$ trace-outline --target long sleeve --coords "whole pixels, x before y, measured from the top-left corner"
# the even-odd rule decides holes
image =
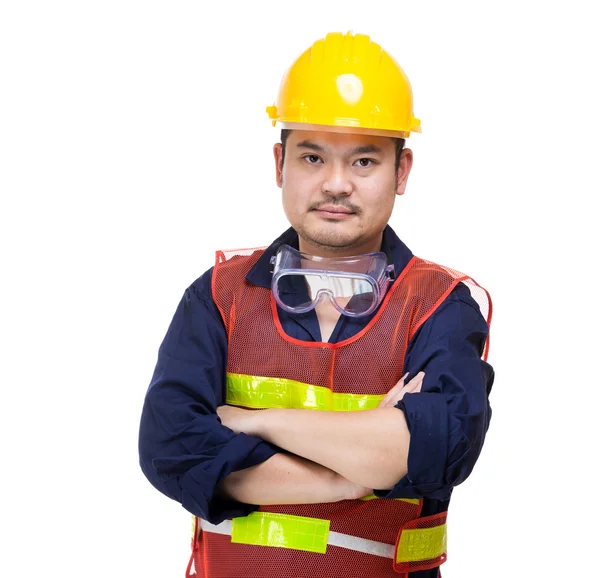
[[[260,439],[243,434],[237,434],[222,425],[216,414],[216,407],[224,403],[223,397],[227,354],[227,337],[220,315],[210,295],[211,270],[186,289],[159,350],[157,363],[143,406],[139,435],[139,452],[141,468],[152,485],[166,495],[182,504],[185,509],[213,523],[218,523],[226,518],[247,515],[258,507],[224,499],[216,493],[217,484],[230,473],[261,463],[276,453],[276,449]]]
[[[441,500],[448,500],[453,487],[464,481],[471,472],[481,451],[490,421],[491,411],[488,398],[494,379],[493,368],[480,358],[488,333],[488,327],[476,303],[472,298],[466,286],[459,284],[456,288],[417,332],[409,345],[404,370],[413,375],[420,371],[426,372],[421,393],[406,395],[396,406],[404,412],[411,436],[408,459],[408,474],[389,492],[376,492],[380,497],[430,498]]]

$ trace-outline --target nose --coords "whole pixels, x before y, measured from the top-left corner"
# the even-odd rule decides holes
[[[333,162],[326,167],[325,179],[322,184],[322,191],[331,196],[337,196],[348,195],[352,193],[353,187],[350,177],[350,173],[342,163],[337,163]]]

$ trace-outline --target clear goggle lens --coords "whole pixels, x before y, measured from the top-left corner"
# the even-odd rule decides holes
[[[285,310],[292,313],[305,313],[316,307],[322,299],[329,299],[334,307],[342,314],[352,317],[358,317],[368,315],[376,309],[385,294],[387,284],[393,277],[393,265],[388,266],[384,252],[337,259],[318,258],[301,253],[290,247],[284,245],[272,260],[274,266],[272,288],[277,303]]]

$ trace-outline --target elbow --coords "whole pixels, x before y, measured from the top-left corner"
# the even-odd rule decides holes
[[[460,422],[456,419],[449,429],[449,436],[448,453],[445,466],[444,481],[446,486],[453,487],[463,483],[471,474],[480,455],[483,447],[490,420],[491,409],[486,405],[481,411],[471,415],[471,419],[467,422]]]
[[[463,435],[460,441],[454,448],[449,457],[445,470],[444,486],[451,488],[457,486],[465,481],[472,472],[481,452],[482,444],[474,440],[470,441],[467,437]]]
[[[144,475],[153,487],[168,497],[181,503],[182,499],[182,494],[177,477],[176,472],[171,476],[169,471],[162,470],[156,465],[163,461],[170,461],[164,458],[166,449],[157,437],[153,432],[153,428],[148,426],[143,419],[140,427],[138,441],[138,455],[139,465]]]
[[[153,487],[168,497],[181,503],[182,499],[181,490],[176,477],[166,477],[160,474],[154,464],[154,459],[161,459],[152,453],[151,449],[145,445],[140,438],[139,447],[139,464],[143,474]]]

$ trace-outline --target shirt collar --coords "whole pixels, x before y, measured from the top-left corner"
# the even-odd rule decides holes
[[[272,276],[270,260],[276,254],[277,250],[281,245],[286,244],[298,250],[298,236],[296,231],[291,226],[267,248],[255,264],[246,275],[247,281],[257,286],[270,289]],[[396,278],[400,275],[411,259],[413,255],[409,248],[402,242],[393,230],[388,224],[384,229],[381,250],[388,256],[388,262],[394,264]]]

